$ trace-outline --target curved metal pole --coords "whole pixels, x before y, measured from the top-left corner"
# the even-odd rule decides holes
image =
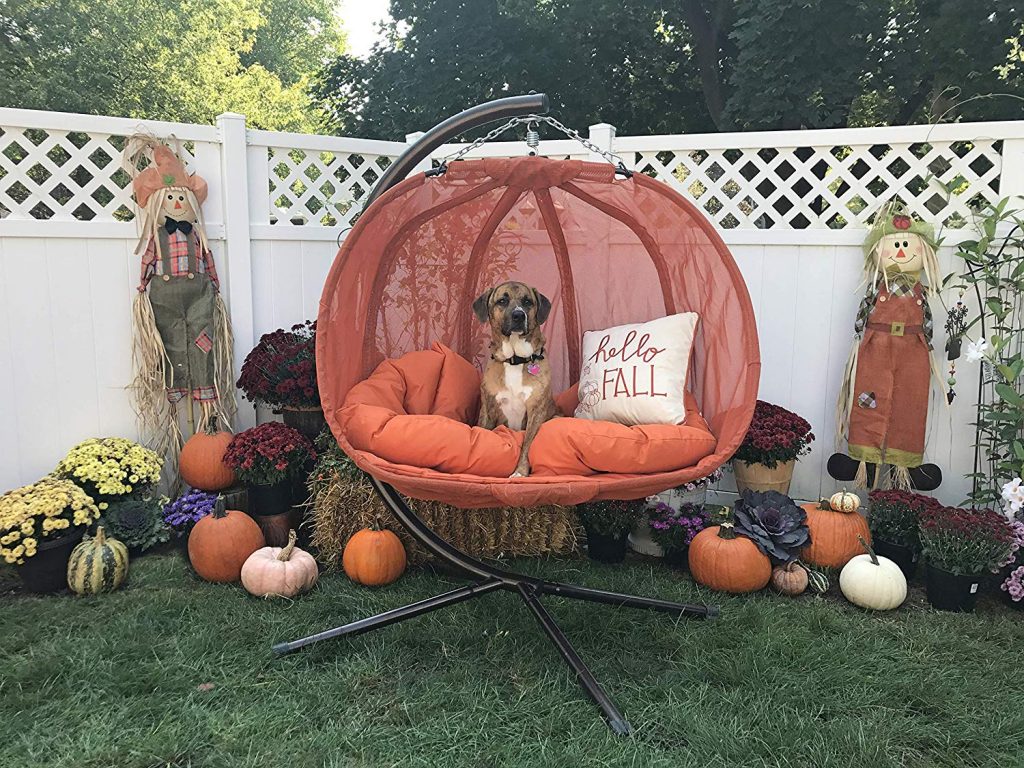
[[[546,114],[549,108],[547,94],[539,93],[502,98],[474,106],[445,120],[427,132],[404,152],[382,175],[364,203],[364,210],[391,187],[405,179],[412,169],[440,146],[467,130],[492,122],[529,114]]]

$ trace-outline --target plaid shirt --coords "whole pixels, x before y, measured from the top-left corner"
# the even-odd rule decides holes
[[[874,288],[869,286],[864,297],[861,302],[855,323],[855,337],[859,339],[863,337],[864,331],[879,295],[880,287]],[[922,303],[923,315],[922,330],[929,349],[932,349],[933,329],[933,317],[931,308],[928,301],[928,288],[922,284]],[[889,288],[889,296],[900,297],[913,295],[915,284],[900,280],[891,280]]]
[[[168,258],[171,269],[171,276],[187,276],[189,271],[187,237],[192,237],[196,253],[200,254],[197,260],[197,270],[199,274],[208,274],[215,290],[219,290],[219,282],[212,254],[209,250],[202,249],[198,234],[194,229],[189,236],[179,231],[168,234],[169,251]],[[164,274],[163,261],[157,256],[156,238],[151,238],[142,258],[140,292],[144,291],[154,275],[159,276]]]

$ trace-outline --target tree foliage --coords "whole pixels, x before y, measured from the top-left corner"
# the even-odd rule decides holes
[[[466,106],[513,93],[544,90],[552,99],[552,109],[566,122],[581,127],[601,120],[614,123],[622,133],[689,132],[711,130],[767,129],[903,123],[933,119],[1003,118],[1020,114],[1020,100],[971,98],[999,92],[1024,96],[1019,38],[1024,21],[1024,4],[1008,0],[686,0],[676,3],[629,0],[392,0],[386,38],[365,61],[342,54],[324,69],[313,89],[329,127],[352,134],[391,138],[427,128]]]
[[[259,127],[302,130],[311,126],[308,87],[309,74],[342,52],[343,39],[329,0],[102,0],[0,0],[0,104],[7,106],[207,123],[223,110],[246,113],[251,123]]]

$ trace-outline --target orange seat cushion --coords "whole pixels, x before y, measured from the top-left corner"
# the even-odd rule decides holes
[[[350,389],[339,415],[340,426],[352,448],[369,453],[391,463],[483,477],[507,477],[515,470],[524,434],[504,427],[488,430],[473,426],[479,407],[480,375],[470,363],[441,344],[429,350],[413,352],[381,364],[367,379]],[[716,440],[701,416],[692,395],[687,392],[687,418],[683,425],[652,425],[626,426],[609,422],[560,417],[543,424],[531,447],[529,457],[533,476],[592,475],[600,473],[645,474],[688,468],[715,451]],[[577,398],[575,386],[555,398],[561,413],[574,413]]]

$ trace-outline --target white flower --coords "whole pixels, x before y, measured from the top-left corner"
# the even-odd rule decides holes
[[[970,343],[967,348],[965,356],[968,362],[978,362],[984,359],[989,346],[988,341],[984,339],[980,339]]]
[[[1012,521],[1015,519],[1016,515],[1024,506],[1024,485],[1021,478],[1016,478],[1003,485],[1001,492],[1002,499],[1004,500],[1004,514]]]

